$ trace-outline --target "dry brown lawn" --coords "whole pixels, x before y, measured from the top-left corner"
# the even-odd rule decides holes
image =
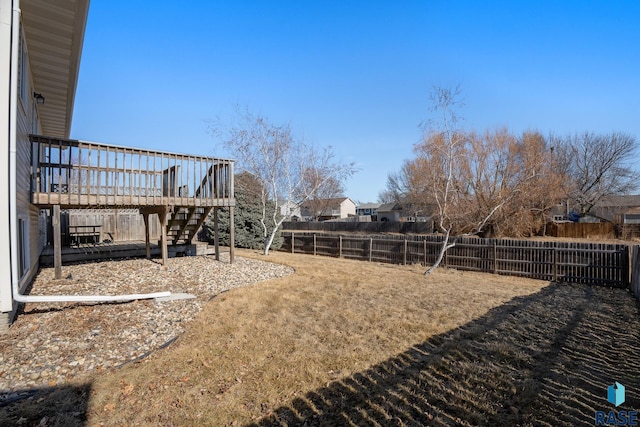
[[[640,407],[640,319],[635,301],[626,291],[577,285],[558,285],[518,278],[441,269],[425,279],[422,267],[388,265],[274,252],[266,260],[293,266],[296,274],[228,292],[213,299],[174,344],[137,363],[64,387],[37,399],[15,404],[0,421],[9,422],[23,416],[25,425],[49,412],[48,425],[67,425],[78,418],[90,425],[358,425],[593,425],[595,410],[612,410],[606,399],[606,386],[616,380],[627,386],[627,403],[616,409]],[[252,251],[237,251],[239,256],[265,258]]]

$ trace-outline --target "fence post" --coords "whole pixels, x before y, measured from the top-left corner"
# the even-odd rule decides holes
[[[373,240],[371,237],[369,240],[369,262],[373,261],[372,260],[372,252]]]
[[[317,246],[316,235],[314,232],[313,237],[313,254],[314,256],[317,255]]]
[[[339,258],[342,258],[342,237],[340,234],[339,239]]]
[[[622,274],[623,286],[628,287],[631,282],[630,278],[631,272],[630,274],[631,269],[630,266],[631,258],[629,248],[629,246],[625,246],[622,250],[622,266],[623,264]]]
[[[291,253],[294,254],[295,252],[295,232],[292,231],[291,234]]]
[[[408,243],[406,238],[404,241],[403,259],[403,265],[406,265],[407,263],[407,255]]]

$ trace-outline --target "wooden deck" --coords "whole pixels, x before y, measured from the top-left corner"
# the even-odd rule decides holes
[[[32,146],[31,202],[42,209],[51,209],[54,248],[43,252],[41,264],[54,263],[56,270],[56,278],[61,278],[61,263],[97,259],[106,259],[146,255],[148,249],[152,255],[160,253],[164,265],[168,256],[179,254],[196,255],[198,251],[193,242],[198,230],[212,211],[215,217],[218,208],[228,208],[230,216],[230,263],[233,259],[234,160],[175,153],[35,135],[29,135]],[[60,209],[138,208],[144,218],[146,243],[121,245],[105,244],[68,248],[61,248]],[[149,234],[149,215],[157,215],[161,226],[161,245],[151,245]],[[167,247],[170,238],[172,247]]]
[[[31,184],[32,203],[41,207],[58,205],[62,208],[105,207],[152,207],[169,206],[192,207],[231,207],[235,205],[234,193],[233,160],[167,152],[56,138],[38,135],[30,135],[32,146],[32,164],[34,168]]]
[[[146,245],[144,241],[136,241],[132,242],[88,244],[71,247],[62,247],[62,263],[129,258],[138,258],[146,256]],[[168,248],[170,257],[185,255],[215,255],[215,249],[204,242],[199,242],[195,244],[173,245]],[[40,264],[44,266],[50,266],[54,264],[54,250],[52,246],[46,246],[40,256]],[[152,258],[161,258],[161,247],[156,244],[151,244],[151,254]]]

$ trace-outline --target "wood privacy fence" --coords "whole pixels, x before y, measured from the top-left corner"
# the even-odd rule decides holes
[[[551,223],[547,224],[546,234],[550,236],[566,238],[581,238],[604,237],[615,237],[615,228],[614,224],[610,222],[588,223],[581,223],[568,222],[564,223]]]
[[[300,231],[321,233],[326,232],[351,232],[374,233],[404,233],[425,234],[433,232],[433,222],[412,222],[390,221],[358,222],[324,221],[320,222],[312,221],[307,222],[283,222],[282,227],[283,231]]]
[[[443,261],[443,266],[464,270],[486,272],[497,274],[518,276],[551,281],[625,287],[629,286],[629,245],[567,242],[524,241],[504,239],[467,238],[457,238],[455,246],[447,251]],[[289,252],[339,257],[387,263],[432,265],[436,260],[442,245],[443,237],[438,235],[398,236],[350,236],[285,232],[282,250]]]
[[[107,239],[116,242],[145,241],[145,227],[143,218],[138,209],[70,209],[61,212],[61,228],[63,236],[63,244],[69,245],[69,227],[84,226],[101,226],[101,240]],[[161,230],[159,221],[155,215],[151,215],[149,219],[150,237],[152,241],[160,239]],[[52,231],[47,234],[48,240],[52,240]],[[49,230],[51,227],[51,219],[49,216]]]

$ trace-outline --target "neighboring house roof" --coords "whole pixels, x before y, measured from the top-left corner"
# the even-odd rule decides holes
[[[299,205],[299,203],[292,201],[288,201],[283,199],[279,199],[281,200],[278,200],[278,205],[281,206],[293,206],[298,207]]]
[[[380,205],[377,210],[379,212],[390,212],[395,211],[402,210],[402,206],[400,204],[394,203],[387,203]]]
[[[357,209],[378,209],[378,208],[383,205],[380,203],[366,203],[357,206]]]
[[[606,196],[596,203],[595,207],[640,207],[640,195],[613,195],[609,196]]]
[[[348,200],[355,205],[356,204],[347,197],[340,197],[338,198],[315,199],[306,201],[303,205],[304,207],[308,207],[313,204],[321,204],[328,207],[332,207],[336,208],[340,206],[344,201]]]
[[[617,215],[624,213],[632,209],[640,206],[640,195],[613,195],[611,196],[607,196],[602,199],[591,209],[590,214],[596,217],[609,221],[615,221]]]
[[[63,138],[69,138],[81,55],[89,4],[89,0],[49,1],[23,0],[20,4],[32,78],[35,92],[40,93],[45,97],[45,103],[37,106],[43,134]]]

